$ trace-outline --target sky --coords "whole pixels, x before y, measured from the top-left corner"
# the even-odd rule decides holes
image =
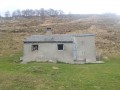
[[[56,10],[62,10],[66,13],[81,14],[95,14],[110,13],[115,13],[119,15],[120,15],[120,0],[0,0],[0,13],[1,15],[6,11],[8,10],[12,12],[13,10],[20,9],[20,10],[27,9],[38,9],[42,8],[47,9],[52,8]]]

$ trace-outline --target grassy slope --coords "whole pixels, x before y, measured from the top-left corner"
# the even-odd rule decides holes
[[[63,64],[45,63],[38,63],[32,62],[34,63],[23,64],[15,63],[16,60],[18,60],[20,55],[19,54],[14,56],[8,57],[1,57],[0,60],[0,90],[57,90],[55,89],[62,90],[119,90],[120,88],[120,59],[119,61],[120,58],[112,58],[108,60],[106,60],[106,63],[102,64],[93,64],[77,65]]]

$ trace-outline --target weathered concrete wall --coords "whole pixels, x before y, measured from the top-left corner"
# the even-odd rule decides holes
[[[86,42],[86,50],[85,48],[86,52],[86,60],[88,63],[91,62],[95,62],[96,60],[96,50],[95,41],[95,37],[90,36],[85,38],[87,39],[85,40]]]
[[[23,62],[36,61],[47,61],[54,62],[59,61],[67,63],[74,63],[74,60],[77,60],[82,62],[84,59],[86,63],[91,63],[96,61],[96,57],[95,42],[95,36],[82,36],[84,37],[75,36],[73,37],[74,42],[72,43],[25,43],[24,46],[24,51]],[[58,50],[57,44],[64,44],[64,50]],[[39,49],[35,51],[31,51],[33,50],[31,49],[34,44],[39,46]],[[76,46],[76,50],[73,49],[74,46]]]
[[[73,59],[72,46],[74,44],[70,43],[63,43],[64,45],[64,50],[58,50],[57,45],[58,44],[60,43],[35,43],[39,45],[39,47],[38,51],[32,51],[31,49],[33,44],[31,43],[25,43],[24,46],[24,53],[23,62],[28,62],[33,60],[34,61],[48,61],[48,60],[53,62],[57,60],[62,62],[69,63],[73,63]]]
[[[95,62],[96,60],[96,56],[95,43],[95,36],[86,36],[84,37],[76,37],[77,47],[77,58],[78,60],[82,60],[85,59],[87,63]]]

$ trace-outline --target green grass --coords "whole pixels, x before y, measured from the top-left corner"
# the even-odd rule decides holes
[[[18,60],[19,60],[20,54],[13,56],[0,57],[0,90],[120,90],[120,58],[111,58],[107,60],[106,60],[104,64],[90,64],[78,65],[74,65],[58,63],[59,64],[51,63],[38,63],[34,62],[26,64],[21,64],[14,62]]]

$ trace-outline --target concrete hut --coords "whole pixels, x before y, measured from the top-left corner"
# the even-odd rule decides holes
[[[23,58],[23,63],[26,63],[31,61],[35,61],[46,62],[46,61],[51,62],[61,62],[73,64],[93,63],[97,62],[96,61],[96,56],[95,39],[95,35],[93,34],[52,34],[51,28],[47,28],[47,32],[46,35],[34,35],[30,36],[24,40],[24,49]]]

